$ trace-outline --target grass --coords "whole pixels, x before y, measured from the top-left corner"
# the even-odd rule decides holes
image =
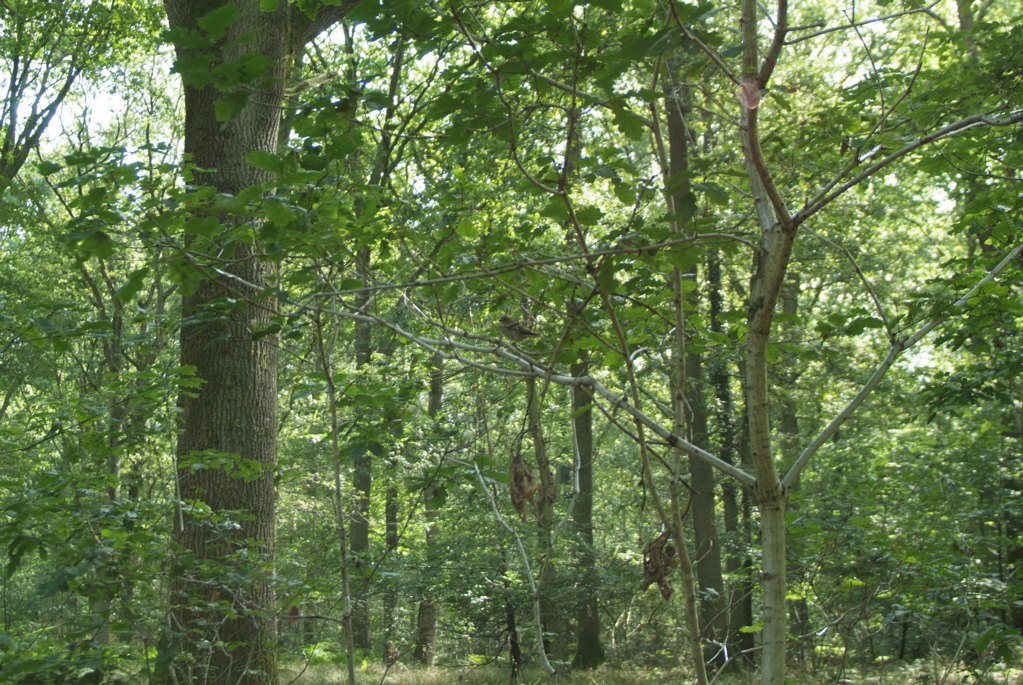
[[[459,667],[411,668],[397,665],[388,672],[385,679],[383,667],[371,667],[356,672],[357,685],[378,685],[383,681],[384,685],[510,685],[509,670],[492,666],[480,667],[467,666]],[[560,685],[644,685],[658,683],[684,683],[688,680],[682,670],[650,669],[614,669],[604,668],[593,671],[575,671],[549,678],[540,669],[526,668],[517,682],[521,685],[546,685],[553,683]],[[281,685],[286,685],[294,680],[294,685],[347,685],[347,671],[343,665],[319,665],[310,667],[299,678],[299,668],[282,669]],[[737,685],[738,681],[730,681],[727,685]]]
[[[826,673],[792,673],[789,681],[803,685],[941,685],[1023,685],[1023,669],[995,669],[979,680],[967,671],[936,669],[931,661],[912,664],[892,664],[864,669],[849,669],[840,674],[831,669]],[[427,669],[398,664],[385,674],[383,667],[369,666],[357,670],[357,685],[495,685],[510,685],[509,670],[493,666],[438,667]],[[520,685],[688,685],[694,681],[686,671],[679,669],[637,668],[614,668],[606,667],[592,671],[572,671],[550,678],[537,668],[526,668],[518,681]],[[343,665],[321,664],[302,670],[301,664],[282,669],[281,685],[347,685],[347,671]],[[737,673],[724,675],[718,679],[716,685],[756,685],[758,673]]]

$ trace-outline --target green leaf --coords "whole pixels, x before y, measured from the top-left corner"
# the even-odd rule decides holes
[[[996,636],[999,631],[993,626],[987,630],[976,638],[974,645],[974,649],[977,654],[983,654],[991,642]]]
[[[472,239],[477,237],[479,233],[478,229],[473,221],[468,217],[462,217],[459,221],[456,228],[458,234],[463,238]]]
[[[177,258],[168,263],[171,277],[181,285],[181,294],[186,296],[195,293],[204,279],[202,271],[185,258]]]
[[[878,329],[883,327],[883,322],[879,319],[875,317],[858,317],[850,321],[847,327],[847,331],[849,335],[858,335],[868,329]]]
[[[239,18],[239,11],[236,4],[232,3],[221,6],[198,19],[197,23],[199,27],[207,31],[213,39],[220,39],[225,35],[227,27],[233,24]]]
[[[279,5],[279,0],[260,0],[260,11],[267,12],[272,12],[276,10]]]
[[[267,56],[256,53],[246,53],[231,61],[216,66],[209,71],[215,80],[217,88],[224,91],[240,85],[249,85],[266,74],[268,68],[274,64],[273,60]]]
[[[693,190],[704,193],[705,195],[712,204],[723,206],[728,205],[730,201],[730,195],[721,186],[713,182],[707,181],[696,184],[693,188]]]
[[[203,216],[201,217],[194,217],[190,218],[184,222],[183,230],[186,235],[198,235],[206,237],[212,236],[219,232],[221,225],[217,218],[213,216]]]
[[[99,230],[94,230],[86,233],[77,243],[77,251],[80,258],[87,259],[94,257],[101,259],[106,259],[113,255],[116,245],[112,238],[105,231]]]
[[[362,101],[365,108],[372,111],[381,110],[385,109],[391,105],[390,97],[387,93],[376,91],[366,91],[362,96]]]
[[[582,225],[591,226],[596,225],[604,215],[603,211],[599,207],[593,206],[586,206],[579,208],[576,212],[576,218]]]
[[[787,99],[782,96],[775,90],[770,90],[766,93],[775,100],[784,111],[788,112],[792,111],[793,107],[791,103]]]
[[[679,220],[684,223],[690,221],[696,216],[698,209],[698,205],[696,195],[692,192],[687,192],[678,197],[675,203],[675,213]]]
[[[500,484],[507,485],[510,480],[509,475],[507,472],[495,469],[492,469],[481,472],[486,480],[494,481]]]
[[[729,59],[741,55],[746,48],[745,42],[725,49],[720,52],[720,56],[725,59]]]
[[[58,172],[63,169],[62,165],[47,161],[42,161],[37,166],[37,171],[44,176],[48,176]]]
[[[564,200],[554,196],[541,211],[540,215],[558,222],[564,221],[568,219],[568,212]]]
[[[593,410],[593,404],[587,404],[576,409],[570,414],[570,418],[576,418]]]
[[[227,94],[214,104],[216,120],[222,122],[230,122],[237,118],[244,109],[248,101],[250,95],[249,91],[243,90],[237,90]]]
[[[149,267],[144,267],[134,271],[129,275],[127,280],[121,287],[116,290],[114,294],[117,299],[124,302],[134,297],[142,288],[145,282],[145,278],[150,271]]]
[[[614,192],[619,201],[626,205],[633,205],[636,201],[637,197],[636,193],[631,184],[619,181],[614,183]]]
[[[617,265],[613,259],[606,259],[601,265],[598,273],[597,280],[598,285],[603,293],[610,295],[614,294],[618,288],[618,284],[615,275],[617,269]]]
[[[613,107],[613,116],[616,127],[627,137],[632,140],[640,141],[646,132],[646,124],[644,119],[627,108],[623,106]]]
[[[215,59],[213,55],[206,53],[200,53],[192,55],[186,55],[174,61],[172,70],[181,75],[184,84],[198,87],[202,87],[215,81],[211,71],[211,65]]]
[[[281,198],[268,198],[263,205],[264,210],[269,220],[278,225],[282,226],[286,225],[295,219],[297,215],[296,211],[285,204]]]
[[[572,14],[575,4],[574,0],[547,0],[546,5],[547,9],[557,20],[565,20]]]
[[[346,16],[345,19],[353,24],[365,23],[377,17],[381,10],[380,3],[376,0],[360,0]]]
[[[178,650],[174,643],[168,641],[160,643],[157,647],[157,652],[154,664],[154,673],[158,675],[167,673],[173,662],[177,654]]]

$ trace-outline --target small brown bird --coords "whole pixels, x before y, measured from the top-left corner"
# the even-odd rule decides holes
[[[537,334],[533,332],[526,325],[507,316],[503,316],[499,321],[501,334],[513,342],[520,342],[529,338],[537,337]]]

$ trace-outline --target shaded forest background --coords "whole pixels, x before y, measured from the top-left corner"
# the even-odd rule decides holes
[[[1023,628],[1021,325],[1023,31],[1016,2],[726,4],[623,0],[430,4],[404,0],[62,3],[10,0],[0,5],[0,549],[0,681],[279,683],[279,669],[334,663],[353,684],[366,664],[403,667],[499,664],[501,669],[679,668],[677,678],[706,682],[728,668],[777,684],[795,672],[838,678],[851,669],[924,661],[937,681],[960,667],[977,679],[1010,666]]]

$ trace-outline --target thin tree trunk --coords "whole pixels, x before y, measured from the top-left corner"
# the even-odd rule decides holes
[[[353,480],[356,502],[352,517],[350,541],[350,551],[356,568],[365,571],[369,564],[369,539],[370,523],[369,516],[372,479],[372,449],[367,440],[356,446],[353,462]],[[370,650],[372,645],[367,583],[362,582],[360,595],[356,597],[353,609],[353,637],[356,648]],[[372,349],[372,324],[365,321],[355,321],[355,359],[357,371],[364,370],[370,362]],[[370,268],[370,248],[364,247],[357,253],[357,267],[361,281],[368,285]],[[368,305],[370,296],[368,290],[357,295],[356,307],[361,311]]]
[[[399,510],[398,491],[393,479],[390,477],[385,493],[385,541],[388,555],[396,550],[399,542],[398,521]],[[384,663],[388,665],[395,652],[394,639],[394,630],[397,612],[398,600],[398,592],[391,586],[384,595],[384,617],[385,627],[383,657]],[[392,472],[396,465],[390,464],[388,470]]]
[[[785,494],[779,478],[772,450],[769,415],[768,362],[767,352],[774,312],[788,264],[795,236],[796,228],[769,173],[761,150],[757,124],[758,109],[741,106],[740,139],[761,236],[756,251],[748,305],[748,328],[746,357],[747,399],[751,460],[756,480],[754,495],[760,513],[763,645],[761,678],[763,685],[784,685],[787,623],[786,606],[786,565]],[[747,87],[762,88],[773,64],[768,63],[763,74],[758,74],[757,27],[758,8],[755,0],[742,0],[741,28],[746,44],[743,63],[743,78]],[[786,24],[786,5],[782,2],[776,21],[777,35],[783,37]]]
[[[760,512],[763,592],[762,599],[763,640],[762,681],[764,685],[783,685],[785,671],[786,609],[785,498],[774,460],[770,435],[767,350],[774,310],[790,254],[795,229],[781,226],[764,189],[764,183],[752,159],[758,153],[748,151],[752,145],[760,145],[756,138],[756,110],[743,109],[741,121],[750,177],[761,218],[762,234],[750,296],[746,363],[747,367],[747,398],[751,459],[757,481],[755,488],[756,503]]]
[[[755,584],[752,552],[754,541],[754,527],[752,493],[749,489],[743,488],[741,496],[740,544],[742,549],[740,579],[737,597],[737,604],[734,625],[736,630],[754,625],[753,600]],[[739,439],[737,444],[740,464],[749,469],[751,458],[747,401],[746,362],[741,358],[738,365],[740,383],[743,400],[743,408]],[[752,663],[755,646],[755,635],[751,632],[739,632],[738,648],[747,655],[746,660]]]
[[[688,460],[692,491],[691,496],[697,577],[702,598],[700,603],[702,636],[706,641],[705,650],[707,659],[719,653],[717,644],[722,631],[724,615],[720,608],[724,590],[716,517],[715,470],[708,462],[690,456]],[[680,347],[675,351],[680,361],[676,370],[676,386],[673,400],[676,404],[676,416],[682,419],[675,427],[678,435],[686,435],[693,444],[706,449],[708,432],[706,403],[703,387],[701,356],[688,346],[684,328],[678,338]],[[671,91],[665,102],[668,126],[670,178],[677,179],[676,186],[669,189],[675,214],[680,215],[684,206],[693,200],[687,176],[690,150],[689,131],[686,123],[688,94],[685,86],[671,78]],[[675,306],[679,311],[694,310],[698,301],[698,291],[695,287],[684,293],[682,287],[683,280],[698,283],[698,271],[695,264],[688,272],[675,274]],[[684,326],[686,318],[680,318]]]
[[[325,342],[325,333],[321,318],[321,312],[317,309],[313,318],[319,361],[327,385],[330,419],[331,448],[334,482],[333,493],[342,585],[342,620],[349,685],[355,685],[355,660],[352,618],[353,616],[348,565],[347,517],[344,504],[345,498],[342,483],[342,468],[337,401],[337,390],[334,376],[331,350]]]
[[[779,443],[782,458],[787,465],[793,463],[799,455],[799,426],[796,401],[790,397],[786,397],[780,404]],[[789,618],[793,633],[801,638],[795,642],[794,657],[800,663],[805,661],[806,641],[801,637],[809,633],[808,603],[805,598],[797,597],[791,600],[789,608]],[[798,311],[799,280],[798,275],[787,279],[783,286],[780,296],[783,314],[795,315]],[[785,387],[792,387],[794,380],[791,376],[797,375],[788,370],[780,369],[779,373],[785,376],[781,380]],[[799,477],[789,485],[788,492],[793,492],[799,489]],[[782,330],[791,335],[791,324],[782,324]],[[791,500],[787,500],[787,508],[791,511],[796,507]]]
[[[707,433],[706,406],[701,387],[701,358],[689,349],[686,332],[687,312],[696,303],[695,288],[687,295],[683,281],[696,281],[697,273],[695,266],[685,274],[676,266],[672,275],[673,307],[675,311],[675,335],[672,401],[675,435],[685,435],[698,446],[705,447]],[[691,481],[690,504],[693,514],[697,575],[701,589],[709,589],[718,596],[722,595],[723,585],[717,540],[713,466],[689,456],[688,461]],[[673,78],[673,69],[669,69],[669,90],[665,104],[668,129],[669,157],[669,184],[666,190],[677,233],[683,236],[692,198],[691,185],[688,178],[690,146],[686,120],[686,87]],[[700,605],[699,621],[689,623],[689,630],[700,629],[688,638],[698,646],[693,656],[697,662],[697,680],[706,683],[706,657],[717,652],[715,647],[718,610],[714,599],[705,599]],[[677,478],[681,475],[676,469],[672,482],[672,505],[679,519],[676,541],[688,614],[690,604],[696,606],[696,584],[691,580],[692,564],[682,536],[682,523],[678,508]],[[679,459],[682,453],[676,449],[676,454]]]
[[[369,441],[364,441],[355,451],[353,481],[357,502],[351,525],[351,551],[357,568],[368,570],[371,492],[373,476],[372,450]],[[378,188],[389,173],[388,162],[390,157],[391,137],[388,129],[395,112],[406,44],[405,39],[401,37],[397,43],[389,87],[389,104],[385,112],[385,123],[378,150],[369,173],[368,184],[370,188]],[[362,585],[362,592],[354,608],[353,620],[355,645],[362,649],[371,649],[372,643],[368,579]],[[363,370],[369,364],[373,350],[372,324],[358,319],[355,324],[355,358],[357,370]],[[368,245],[359,249],[356,256],[356,267],[359,279],[368,287],[372,274],[372,250]],[[356,310],[366,313],[372,301],[371,292],[363,291],[355,297]],[[352,32],[345,30],[345,49],[350,58],[354,55]],[[352,59],[348,77],[353,84],[358,80]],[[361,205],[361,197],[355,201]]]
[[[418,616],[414,659],[424,666],[432,666],[435,655],[439,609],[438,604],[432,597],[427,597],[420,601]],[[423,490],[424,503],[426,555],[428,564],[432,564],[436,553],[436,528],[437,510],[435,500],[437,489],[435,484],[429,482]],[[430,374],[430,383],[428,399],[428,415],[435,420],[441,408],[443,396],[443,360],[439,355],[434,357],[434,368]],[[434,589],[430,588],[426,591],[432,594]]]
[[[536,494],[538,531],[540,545],[544,555],[542,569],[537,580],[537,593],[547,593],[540,602],[545,650],[548,655],[561,654],[561,619],[560,606],[554,600],[550,591],[555,578],[555,571],[551,557],[553,551],[550,544],[553,518],[553,508],[557,498],[557,484],[550,466],[541,424],[541,403],[535,377],[526,378],[528,431],[532,439],[540,485]]]
[[[743,651],[753,646],[753,634],[740,632],[741,627],[752,625],[752,616],[746,614],[746,607],[750,608],[748,578],[743,577],[744,559],[748,558],[747,547],[749,543],[747,532],[748,528],[743,526],[740,518],[744,496],[740,494],[740,485],[728,478],[722,485],[723,519],[724,529],[731,542],[725,557],[725,571],[733,578],[725,594],[726,610],[726,624],[724,642],[728,651],[727,658],[732,659],[735,651]],[[719,356],[711,360],[709,375],[717,400],[716,421],[720,438],[720,457],[729,464],[735,463],[737,441],[732,392],[727,360]],[[722,333],[722,289],[720,255],[714,250],[708,258],[707,279],[711,331]]]
[[[593,528],[593,458],[592,411],[586,407],[592,407],[593,399],[587,387],[575,384],[572,388],[573,433],[578,462],[578,490],[572,514],[576,533],[580,546],[578,559],[579,569],[579,578],[576,616],[577,620],[576,647],[573,663],[573,668],[588,669],[597,668],[604,660],[604,652],[601,642],[601,630],[599,612],[599,603],[594,576],[595,562]],[[584,355],[582,360],[572,365],[571,374],[578,377],[587,375],[589,370],[588,358]]]

